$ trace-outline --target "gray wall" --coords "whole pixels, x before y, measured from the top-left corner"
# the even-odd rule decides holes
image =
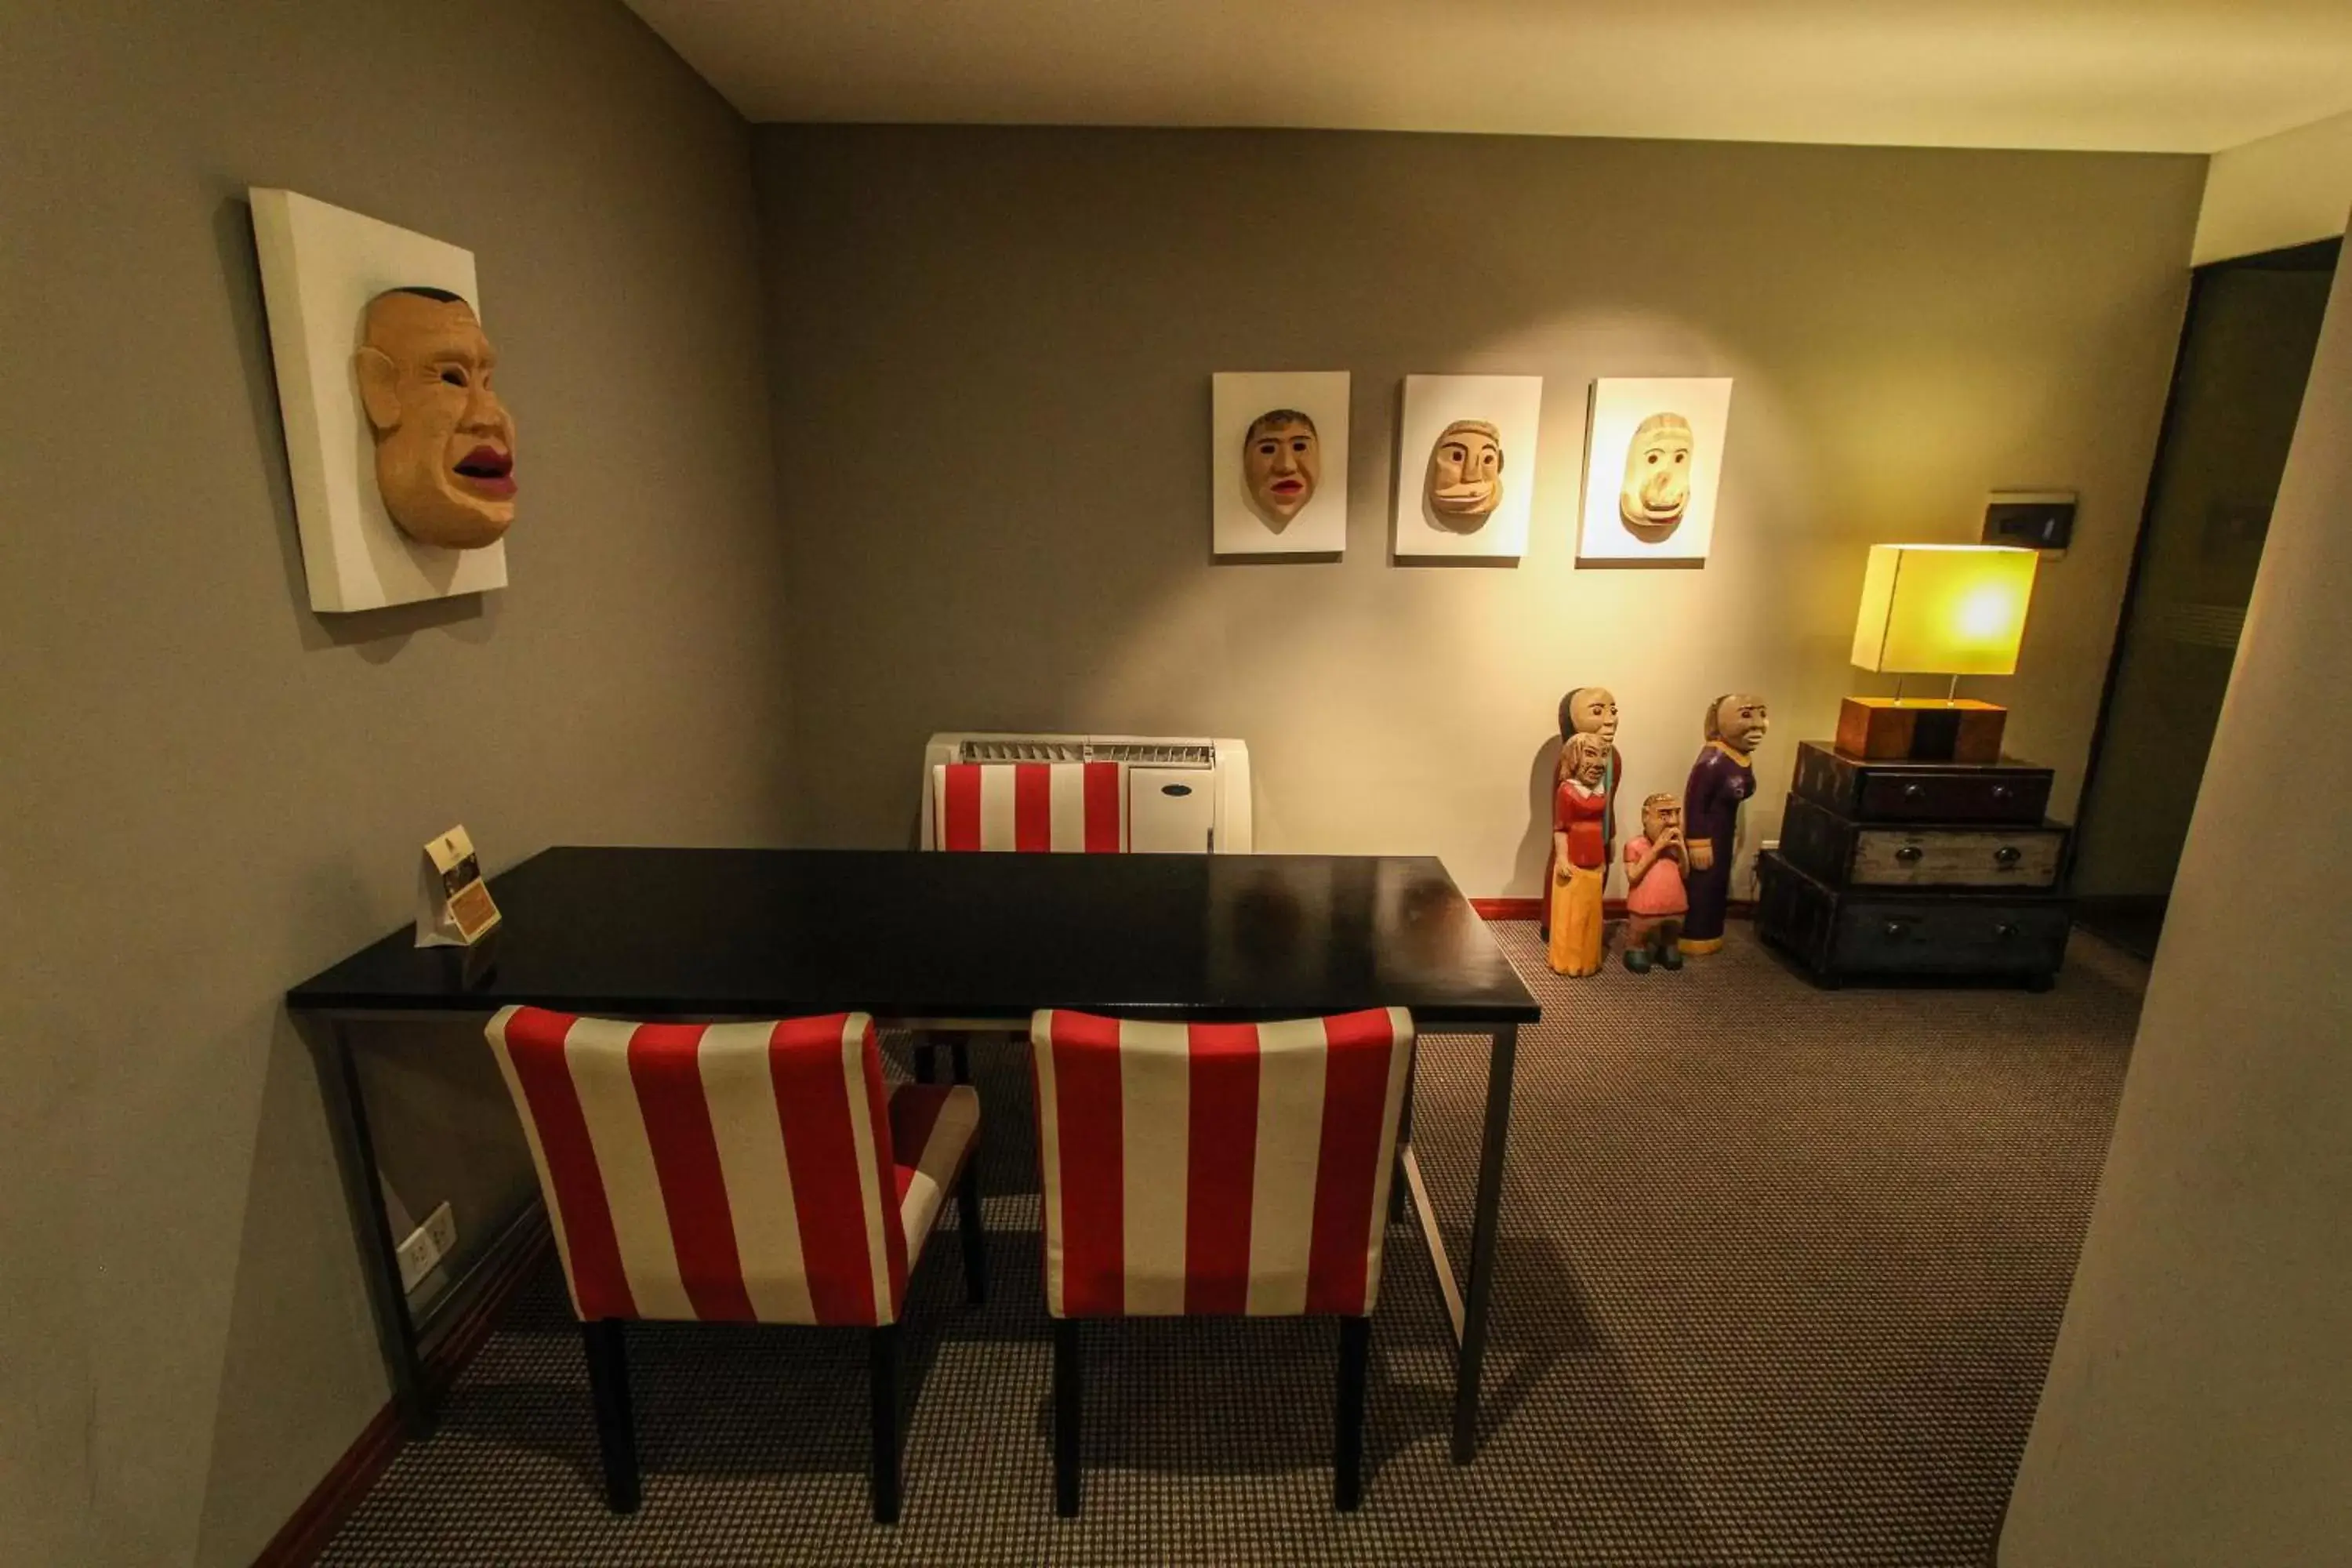
[[[2343,622],[2352,578],[2352,268],[2339,268],[2212,750],[2174,887],[2095,1207],[2003,1533],[2000,1561],[2009,1568],[2340,1563],[2352,1539],[2352,1050],[2342,955],[2352,942],[2352,837],[2344,831],[2342,781],[2352,774],[2352,736],[2342,718],[2352,658]]]
[[[1535,893],[1542,867],[1544,748],[1561,691],[1594,680],[1619,692],[1632,790],[1680,789],[1715,694],[1754,687],[1775,705],[1756,829],[1774,833],[1796,738],[1826,735],[1856,677],[1846,659],[1868,542],[1974,538],[1989,488],[2070,487],[2083,493],[2078,547],[2043,574],[2019,679],[1963,688],[2014,705],[2013,749],[2058,766],[2062,812],[2078,787],[2180,318],[2202,159],[1339,133],[763,127],[755,134],[769,250],[781,500],[801,582],[791,636],[806,819],[823,842],[903,843],[918,811],[920,741],[934,728],[1046,727],[1244,736],[1256,757],[1261,849],[1439,852],[1472,894]],[[1547,379],[1530,550],[1517,570],[1395,569],[1386,563],[1400,378],[1444,371],[1538,373]],[[1704,572],[1571,569],[1587,388],[1596,374],[1689,374],[1737,378],[1716,550]],[[1213,566],[1208,563],[1208,382],[1215,370],[1349,369],[1354,373],[1349,552],[1340,564]]]
[[[0,1562],[28,1564],[249,1562],[386,1396],[310,1060],[278,1002],[283,987],[408,917],[418,845],[452,821],[467,822],[495,869],[554,841],[775,842],[792,832],[784,561],[774,514],[748,132],[738,117],[617,3],[10,5],[0,36]],[[523,501],[504,594],[323,622],[306,607],[247,210],[247,184],[283,184],[471,247],[520,435]]]

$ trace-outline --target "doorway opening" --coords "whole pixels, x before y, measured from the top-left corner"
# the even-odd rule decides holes
[[[2335,239],[2208,265],[2194,271],[2182,338],[2082,795],[2072,879],[2079,923],[2145,958],[2153,956],[2213,736],[2289,446],[2296,423],[2342,243]]]

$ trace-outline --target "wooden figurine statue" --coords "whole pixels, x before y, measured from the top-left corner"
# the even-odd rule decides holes
[[[1689,847],[1688,911],[1678,944],[1683,954],[1709,954],[1722,946],[1730,882],[1736,858],[1740,806],[1756,790],[1750,757],[1768,731],[1769,716],[1763,698],[1734,692],[1718,698],[1707,711],[1705,743],[1689,774],[1685,793],[1685,816]]]
[[[1608,749],[1596,734],[1580,733],[1572,736],[1563,751],[1562,778],[1554,794],[1553,876],[1547,896],[1552,909],[1547,955],[1552,970],[1578,977],[1597,973],[1604,961],[1602,885],[1607,863],[1602,827],[1607,798],[1603,787]]]
[[[1650,795],[1642,806],[1640,834],[1626,845],[1624,858],[1627,869],[1629,926],[1623,961],[1628,971],[1644,974],[1656,963],[1669,970],[1680,970],[1683,963],[1679,943],[1685,916],[1689,907],[1685,883],[1685,864],[1689,858],[1682,826],[1683,803],[1668,793]]]
[[[1589,686],[1573,689],[1563,697],[1558,709],[1559,731],[1563,746],[1554,779],[1554,792],[1567,776],[1567,744],[1576,733],[1596,734],[1607,748],[1603,778],[1602,861],[1604,868],[1613,857],[1615,839],[1614,800],[1623,774],[1622,757],[1613,744],[1619,723],[1618,703],[1606,688]],[[1541,935],[1549,938],[1550,890],[1557,873],[1557,858],[1548,858],[1545,879],[1546,896],[1539,921]]]

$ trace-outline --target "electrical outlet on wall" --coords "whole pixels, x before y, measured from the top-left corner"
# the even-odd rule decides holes
[[[452,1206],[445,1200],[397,1247],[404,1289],[414,1292],[425,1277],[456,1249],[457,1233]]]

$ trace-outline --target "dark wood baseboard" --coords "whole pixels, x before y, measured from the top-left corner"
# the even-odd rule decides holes
[[[1475,898],[1468,900],[1475,912],[1486,921],[1538,921],[1542,916],[1542,900],[1538,898]],[[1727,906],[1727,913],[1735,918],[1752,918],[1755,905],[1753,900],[1732,900]],[[1627,913],[1623,899],[1609,899],[1604,902],[1604,918],[1611,920],[1624,919]]]
[[[388,1400],[306,1500],[255,1559],[255,1568],[304,1568],[315,1562],[335,1532],[395,1458],[407,1438],[396,1404]],[[480,1287],[423,1353],[428,1385],[436,1398],[445,1392],[480,1348],[522,1284],[530,1277],[551,1247],[551,1234],[542,1214],[536,1223],[515,1226],[496,1243],[497,1256],[484,1259]]]

